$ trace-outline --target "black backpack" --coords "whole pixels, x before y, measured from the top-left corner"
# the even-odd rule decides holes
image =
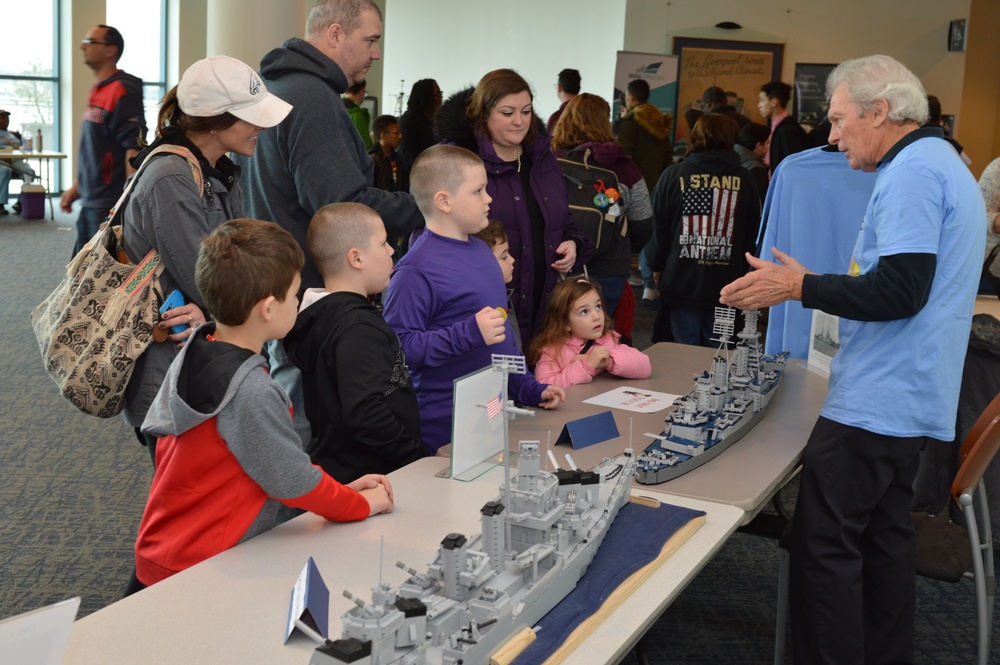
[[[570,151],[567,155],[558,159],[566,183],[570,214],[577,228],[592,241],[595,248],[594,258],[598,258],[612,246],[612,240],[616,235],[624,237],[627,233],[627,221],[618,178],[614,171],[598,166],[591,161],[592,151],[588,148]]]

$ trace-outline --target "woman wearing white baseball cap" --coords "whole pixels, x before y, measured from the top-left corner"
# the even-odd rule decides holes
[[[171,334],[163,343],[153,343],[138,360],[126,393],[125,421],[132,426],[155,460],[155,437],[147,437],[139,431],[151,402],[159,389],[180,344],[208,317],[195,283],[195,267],[200,241],[225,221],[244,216],[239,183],[241,169],[225,155],[230,152],[248,156],[254,152],[260,130],[280,123],[292,109],[291,105],[269,93],[257,73],[243,62],[226,56],[214,56],[196,62],[185,71],[179,84],[164,96],[158,116],[155,141],[132,161],[136,168],[149,159],[122,210],[124,247],[130,261],[138,262],[152,249],[158,250],[164,269],[158,284],[163,298],[177,289],[184,297],[184,304],[163,312],[159,326],[165,335],[175,326],[186,327],[182,332]]]

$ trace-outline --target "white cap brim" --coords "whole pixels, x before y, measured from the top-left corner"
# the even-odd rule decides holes
[[[254,104],[240,108],[231,108],[227,111],[234,116],[253,125],[263,128],[273,127],[279,123],[289,114],[293,107],[287,102],[268,92],[265,97]]]

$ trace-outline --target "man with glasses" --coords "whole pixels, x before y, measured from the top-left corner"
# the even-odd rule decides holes
[[[408,174],[403,165],[397,150],[401,141],[402,135],[397,118],[391,115],[381,115],[375,119],[372,132],[375,136],[376,142],[368,152],[371,156],[374,164],[373,186],[390,192],[403,191],[409,191]]]
[[[805,447],[790,548],[790,603],[795,664],[826,665],[849,663],[913,663],[916,540],[909,512],[921,449],[955,439],[957,406],[985,240],[986,211],[974,178],[938,128],[923,128],[929,114],[925,90],[918,78],[901,63],[883,54],[842,62],[827,78],[831,143],[846,155],[850,168],[876,174],[846,275],[815,273],[774,247],[774,263],[747,256],[753,271],[722,289],[721,303],[753,310],[792,300],[840,317],[840,347],[830,369],[830,384],[823,408]]]
[[[91,29],[82,41],[81,48],[84,63],[93,70],[97,83],[92,87],[82,123],[80,145],[77,155],[78,175],[72,187],[65,191],[61,199],[61,210],[71,213],[73,202],[79,199],[83,202],[77,222],[77,240],[73,251],[74,255],[89,241],[121,194],[126,177],[135,170],[129,162],[144,144],[146,129],[142,99],[142,80],[117,68],[117,64],[124,50],[124,41],[118,29],[102,24]]]

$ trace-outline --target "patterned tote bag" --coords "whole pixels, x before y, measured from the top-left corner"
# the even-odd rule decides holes
[[[47,373],[57,384],[63,396],[84,413],[103,418],[113,417],[124,409],[124,394],[137,359],[152,342],[162,296],[157,286],[157,279],[162,270],[158,253],[153,249],[137,264],[130,263],[122,250],[122,225],[114,221],[145,167],[154,155],[166,152],[180,155],[189,161],[200,195],[202,191],[202,175],[198,162],[188,150],[179,146],[163,145],[151,152],[131,180],[107,220],[91,240],[67,266],[67,273],[59,285],[31,314],[31,320]]]

